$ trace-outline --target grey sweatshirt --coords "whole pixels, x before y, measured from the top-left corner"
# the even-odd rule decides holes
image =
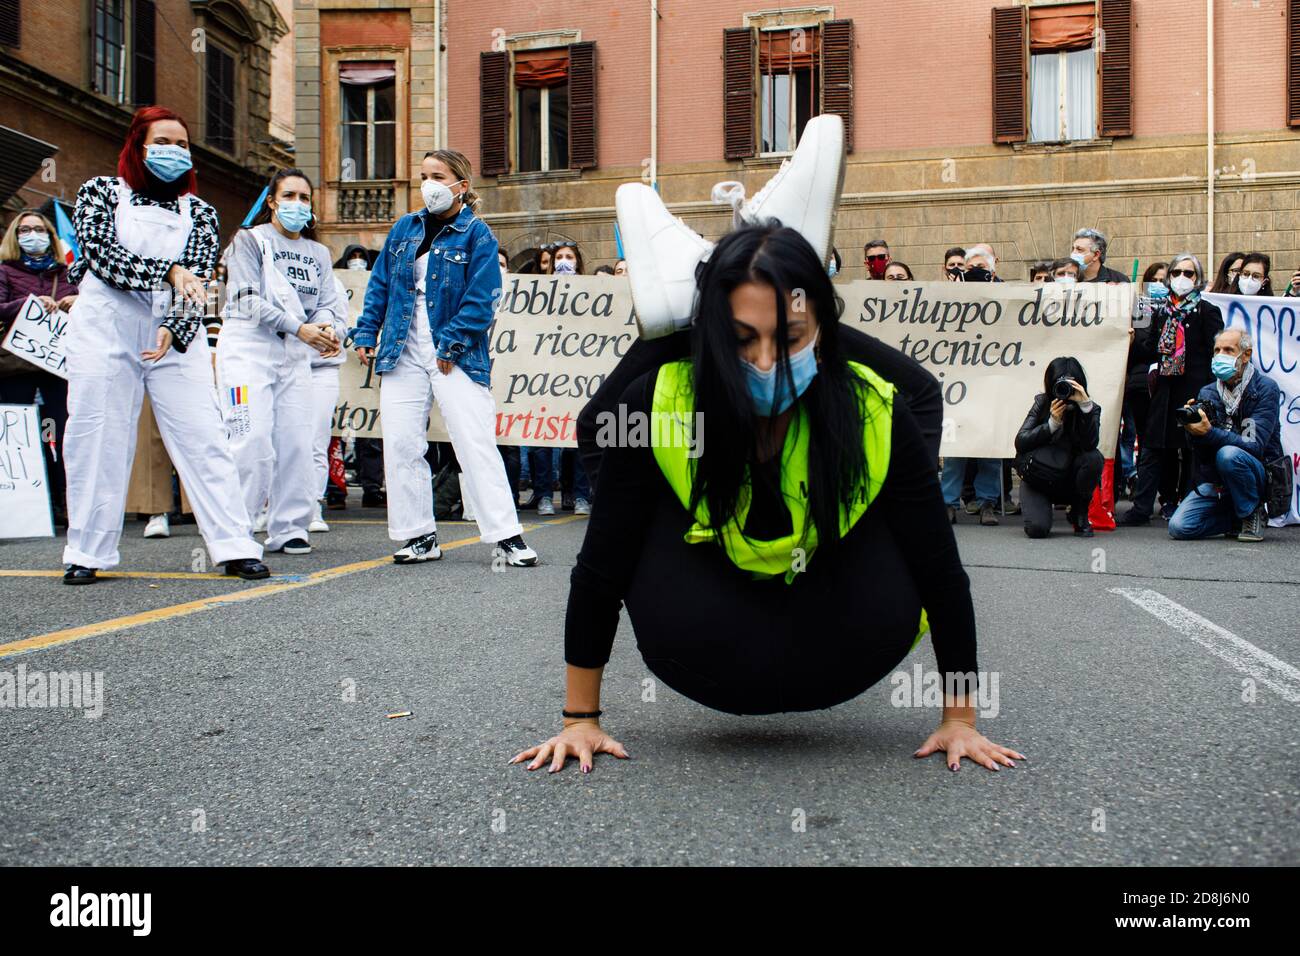
[[[335,319],[347,320],[346,304],[340,301],[332,272],[332,263],[327,250],[322,244],[303,237],[293,240],[284,236],[269,222],[238,232],[232,242],[227,261],[228,289],[224,316],[254,320],[286,335],[296,335],[302,322],[277,304],[262,274],[263,257],[259,243],[252,233],[270,244],[274,265],[296,291],[309,324],[333,323]]]

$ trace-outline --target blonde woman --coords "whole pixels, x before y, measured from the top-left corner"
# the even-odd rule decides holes
[[[421,165],[423,209],[403,217],[393,227],[371,272],[363,310],[351,335],[360,360],[384,377],[380,394],[390,539],[403,543],[393,556],[397,564],[417,563],[440,559],[426,451],[426,425],[433,400],[437,401],[463,474],[462,488],[480,529],[482,542],[495,544],[494,556],[513,566],[535,566],[539,557],[524,542],[502,459],[495,445],[495,405],[489,390],[488,330],[502,285],[497,240],[488,226],[473,212],[479,200],[473,191],[469,159],[452,149],[427,153]]]

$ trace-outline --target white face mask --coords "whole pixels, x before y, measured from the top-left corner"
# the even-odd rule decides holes
[[[1195,284],[1193,279],[1189,277],[1180,275],[1172,278],[1169,284],[1173,293],[1181,298],[1191,292]]]
[[[1259,292],[1263,284],[1263,280],[1251,276],[1241,275],[1238,279],[1238,290],[1242,295],[1252,296]]]
[[[444,212],[451,208],[459,194],[455,193],[446,185],[431,179],[423,182],[421,186],[422,197],[429,212],[436,215]]]
[[[576,264],[571,260],[565,259],[554,262],[554,274],[561,275],[572,275],[576,274]]]
[[[350,270],[357,270],[364,271],[367,267],[367,263],[365,259],[350,259],[347,264],[347,268]]]

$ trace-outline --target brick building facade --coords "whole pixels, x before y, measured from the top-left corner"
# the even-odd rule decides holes
[[[226,239],[240,223],[273,169],[292,163],[290,145],[270,135],[272,108],[272,49],[292,37],[290,25],[271,0],[4,0],[0,5],[0,124],[57,147],[52,165],[35,173],[7,204],[6,214],[24,206],[40,206],[55,198],[71,204],[81,183],[93,176],[114,173],[121,144],[135,106],[158,102],[186,117],[201,195],[217,207]]]
[[[1111,236],[1109,263],[1123,272],[1184,249],[1209,252],[1207,110],[1210,25],[1203,0],[1092,0],[1082,3],[916,0],[890,4],[859,0],[770,8],[744,0],[656,0],[611,0],[581,4],[549,0],[295,0],[298,160],[328,183],[325,216],[331,245],[357,240],[377,248],[392,217],[418,205],[418,161],[426,150],[448,144],[472,157],[487,219],[518,266],[533,246],[562,236],[578,240],[591,266],[614,259],[613,193],[621,181],[654,180],[671,209],[708,236],[724,231],[729,217],[707,200],[714,181],[740,178],[753,192],[775,171],[808,116],[826,109],[843,113],[854,134],[836,240],[850,277],[862,276],[861,245],[881,235],[920,278],[936,278],[944,248],[988,240],[998,249],[1004,277],[1023,278],[1026,263],[1063,254],[1076,227],[1094,226]],[[1259,249],[1273,254],[1277,286],[1300,264],[1300,6],[1293,0],[1216,0],[1214,22],[1213,249]],[[345,179],[346,136],[371,156],[381,134],[373,113],[362,117],[360,133],[343,131],[341,89],[366,83],[366,63],[377,65],[397,120],[387,166]],[[656,105],[651,102],[651,47],[657,47]]]

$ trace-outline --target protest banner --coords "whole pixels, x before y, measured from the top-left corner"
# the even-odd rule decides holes
[[[36,405],[0,404],[0,538],[53,537],[54,530],[38,409]]]
[[[1300,523],[1300,322],[1297,318],[1300,299],[1280,297],[1243,296],[1205,293],[1202,298],[1220,308],[1226,328],[1245,328],[1253,339],[1252,364],[1257,372],[1268,376],[1278,385],[1280,392],[1279,425],[1283,452],[1290,458],[1293,483],[1290,512],[1269,522],[1274,526]]]
[[[556,447],[576,447],[576,420],[579,412],[637,337],[629,287],[623,277],[510,275],[502,295],[489,336],[489,353],[492,364],[492,390],[497,406],[497,440],[499,444]],[[332,433],[352,437],[380,437],[378,378],[350,355],[340,374],[341,387]],[[353,327],[362,308],[367,272],[335,270],[348,291]],[[431,415],[430,440],[446,440],[446,433],[435,403]]]
[[[36,295],[28,295],[2,342],[4,348],[40,369],[66,379],[67,373],[63,342],[69,314],[59,308],[48,314]]]
[[[1074,355],[1088,373],[1090,395],[1103,407],[1101,452],[1113,457],[1119,423],[1134,292],[1132,286],[883,282],[859,281],[835,285],[845,303],[844,322],[901,349],[931,370],[940,381],[946,402],[942,454],[963,457],[1014,457],[1013,439],[1035,395],[1042,390],[1045,367],[1055,356]],[[630,291],[623,277],[511,275],[491,328],[492,390],[498,407],[497,442],[548,447],[576,445],[574,423],[583,406],[636,338]],[[335,433],[355,437],[380,436],[377,378],[350,356],[341,376],[341,392],[334,423]],[[361,307],[367,273],[337,272],[352,291],[353,323]],[[445,437],[435,406],[429,435],[437,441]]]
[[[915,282],[886,282],[859,280],[836,287],[846,306],[841,321],[888,343],[921,363],[940,380],[945,412],[940,452],[945,457],[1014,458],[1014,439],[1037,393],[1042,392],[1047,365],[1058,356],[1075,356],[1088,377],[1088,393],[1102,408],[1100,451],[1112,459],[1117,442],[1134,297],[1133,285]]]

